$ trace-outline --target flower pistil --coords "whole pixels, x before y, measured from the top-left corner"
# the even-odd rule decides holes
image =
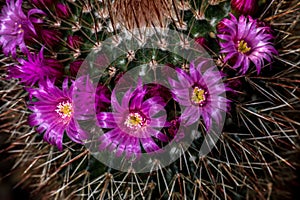
[[[126,126],[132,129],[136,129],[141,128],[146,124],[146,120],[143,116],[138,113],[134,112],[136,113],[130,113],[127,117],[127,118],[124,123]]]
[[[73,113],[73,108],[71,103],[67,101],[68,102],[61,102],[57,105],[57,109],[55,111],[60,115],[62,119],[70,119]]]
[[[251,49],[251,47],[248,47],[248,43],[243,40],[239,40],[241,41],[238,41],[238,52],[245,54],[246,53],[250,51]]]
[[[191,100],[192,102],[200,105],[201,106],[203,105],[206,100],[206,97],[207,93],[204,89],[197,87],[196,86],[193,90],[192,97],[191,95]]]

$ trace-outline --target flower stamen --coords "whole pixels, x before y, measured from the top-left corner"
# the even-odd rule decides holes
[[[137,129],[143,127],[146,123],[146,119],[143,117],[138,113],[130,113],[124,123],[127,127],[134,129]]]
[[[67,101],[68,102],[61,102],[57,105],[57,109],[55,111],[59,114],[62,119],[68,119],[72,116],[73,112],[72,104],[71,103]]]
[[[206,96],[207,92],[203,89],[198,87],[195,87],[192,94],[191,101],[202,106],[203,104],[206,100]]]
[[[248,43],[243,40],[239,41],[238,42],[238,52],[239,52],[244,54],[250,51],[251,49],[251,47],[248,47]]]
[[[16,22],[15,24],[17,27],[17,31],[18,29],[17,33],[20,34],[24,32],[23,27],[22,29],[22,24]]]

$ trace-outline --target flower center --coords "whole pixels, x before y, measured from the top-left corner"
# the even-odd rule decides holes
[[[71,103],[67,101],[68,102],[61,102],[57,105],[57,109],[55,111],[59,114],[62,119],[68,119],[72,116],[73,112],[72,104]]]
[[[244,40],[240,40],[242,41],[238,41],[238,52],[245,54],[246,53],[250,51],[251,49],[251,47],[248,47],[247,41],[246,43]]]
[[[143,117],[138,113],[130,113],[127,117],[127,118],[124,123],[127,127],[134,129],[140,128],[144,126],[146,123],[146,119]]]
[[[16,30],[17,28],[17,33],[20,34],[25,31],[23,29],[23,28],[21,23],[19,23],[15,22],[15,26],[17,27]]]
[[[206,100],[206,96],[207,92],[203,89],[198,87],[195,87],[192,94],[191,101],[202,106],[203,104]]]

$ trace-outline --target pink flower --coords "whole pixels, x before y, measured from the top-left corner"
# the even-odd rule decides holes
[[[217,36],[221,39],[220,43],[221,49],[220,53],[224,53],[226,56],[224,62],[230,61],[232,63],[234,70],[239,68],[241,73],[244,74],[248,71],[251,61],[256,67],[258,75],[265,61],[271,62],[273,54],[278,54],[272,42],[273,37],[270,33],[270,28],[259,24],[258,26],[258,21],[253,19],[249,15],[248,17],[240,16],[238,20],[234,15],[230,14],[230,19],[225,18],[219,23],[218,30],[219,34]]]
[[[186,126],[191,125],[199,121],[200,117],[202,116],[207,132],[210,130],[214,120],[217,125],[221,125],[221,115],[222,111],[227,111],[229,104],[229,100],[222,96],[226,91],[230,91],[231,89],[223,85],[222,80],[222,76],[216,68],[216,66],[209,67],[208,69],[206,65],[207,61],[203,61],[195,66],[193,62],[190,64],[189,73],[186,72],[179,68],[176,69],[178,78],[178,81],[169,78],[169,82],[172,88],[172,92],[176,98],[174,98],[184,109],[181,115],[179,120]]]
[[[6,0],[6,5],[2,8],[0,16],[0,46],[2,46],[3,53],[7,56],[10,54],[15,58],[16,56],[17,47],[19,47],[22,52],[26,54],[29,53],[25,43],[25,39],[29,38],[33,35],[36,35],[36,32],[33,23],[41,23],[42,20],[32,17],[33,14],[45,14],[44,12],[38,9],[32,9],[28,11],[27,15],[24,14],[22,8],[22,0],[17,0],[15,3],[15,0]]]
[[[158,128],[166,126],[166,115],[158,116],[157,115],[160,111],[164,109],[165,104],[162,98],[157,96],[145,99],[146,89],[138,85],[138,88],[133,91],[130,89],[125,92],[120,104],[117,99],[114,91],[111,98],[112,107],[114,108],[114,112],[100,112],[97,116],[99,125],[101,128],[110,129],[109,131],[100,136],[99,141],[100,141],[99,150],[107,149],[110,151],[116,151],[116,156],[121,156],[124,152],[127,159],[133,156],[137,158],[141,156],[143,149],[148,153],[152,153],[157,152],[161,149],[154,138],[155,138],[159,141],[166,142],[169,140],[168,136],[161,132]]]
[[[27,56],[27,60],[22,59],[18,59],[20,65],[10,66],[8,69],[9,74],[8,78],[19,78],[21,83],[23,83],[28,86],[31,86],[41,81],[43,81],[47,79],[47,78],[52,79],[60,79],[63,75],[63,67],[57,60],[50,58],[45,58],[43,52],[43,47],[39,53],[40,54],[28,54]]]
[[[81,143],[87,138],[87,134],[79,128],[78,122],[74,118],[74,106],[72,97],[73,93],[73,85],[70,87],[68,87],[68,79],[65,79],[63,83],[62,90],[55,86],[53,81],[47,80],[39,84],[39,88],[35,89],[29,89],[29,94],[37,99],[37,101],[30,101],[28,108],[33,112],[28,119],[30,126],[37,126],[36,130],[41,134],[44,134],[44,140],[51,144],[57,146],[58,150],[62,150],[62,145],[64,132],[66,132],[67,136],[73,141],[77,143]]]

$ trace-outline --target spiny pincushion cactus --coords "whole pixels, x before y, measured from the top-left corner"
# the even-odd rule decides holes
[[[230,5],[237,5],[240,1],[130,1],[126,0],[104,1],[48,1],[44,0],[20,1],[7,0],[2,9],[0,20],[0,42],[2,49],[3,75],[7,72],[8,76],[2,75],[1,121],[2,125],[1,156],[6,157],[0,164],[13,160],[13,165],[4,170],[3,177],[15,177],[15,186],[27,190],[34,199],[240,199],[248,198],[259,199],[294,198],[283,185],[297,187],[293,174],[299,165],[296,159],[299,141],[297,130],[299,126],[299,101],[297,59],[300,53],[296,50],[299,42],[295,36],[297,20],[297,2],[286,2],[274,1],[269,7],[259,0],[260,9],[250,17],[240,9],[240,16],[230,14]],[[148,171],[139,170],[136,166],[141,162]],[[158,156],[163,154],[167,155],[168,165]],[[19,12],[10,12],[15,7]],[[149,162],[142,163],[146,156]],[[132,167],[124,168],[130,162]],[[11,78],[19,78],[19,82]],[[203,145],[209,147],[203,150]],[[166,151],[171,144],[170,151]]]

